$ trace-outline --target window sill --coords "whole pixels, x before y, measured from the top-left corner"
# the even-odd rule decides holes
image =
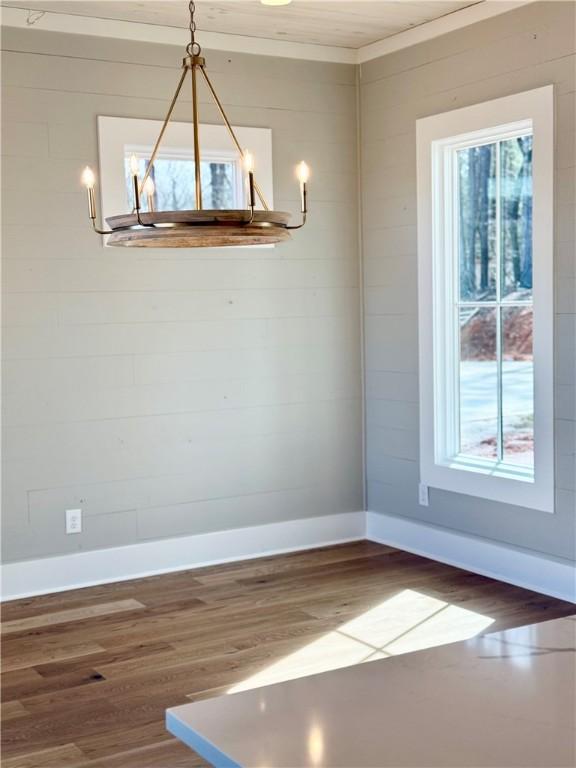
[[[500,461],[495,461],[462,455],[458,455],[441,463],[441,465],[451,469],[477,473],[486,476],[498,477],[509,480],[533,484],[535,480],[533,469]]]
[[[554,491],[553,472],[547,472],[543,466],[539,472],[537,463],[535,472],[528,468],[468,457],[457,456],[443,463],[427,462],[425,457],[421,457],[421,482],[429,487],[523,508],[554,514]]]

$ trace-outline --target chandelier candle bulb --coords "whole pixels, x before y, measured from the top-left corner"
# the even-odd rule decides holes
[[[302,213],[307,213],[307,190],[306,186],[310,176],[310,170],[308,165],[303,160],[297,167],[297,174],[300,184],[301,206]]]
[[[133,154],[132,154],[130,158],[130,168],[132,176],[138,176],[139,170],[139,165],[137,157]]]
[[[143,190],[146,195],[148,212],[154,212],[154,203],[155,185],[153,179],[149,176],[146,181],[144,185]]]
[[[88,196],[89,215],[90,219],[95,220],[96,216],[95,196],[94,191],[95,181],[95,177],[94,173],[90,167],[86,165],[81,177],[82,184],[86,187]]]
[[[95,184],[95,174],[89,166],[86,166],[83,171],[81,177],[81,182],[87,189],[94,188]]]

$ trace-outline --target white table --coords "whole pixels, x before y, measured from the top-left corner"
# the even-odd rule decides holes
[[[167,711],[168,730],[217,767],[268,768],[337,768],[424,766],[494,768],[569,767],[576,765],[576,616],[497,633],[433,649],[421,651],[177,707]]]

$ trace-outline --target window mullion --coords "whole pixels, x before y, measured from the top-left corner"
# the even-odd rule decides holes
[[[497,388],[497,461],[503,461],[504,454],[503,441],[503,398],[502,365],[502,312],[501,308],[502,298],[502,272],[503,268],[502,251],[501,206],[501,141],[497,141],[496,150],[496,174],[495,194],[496,216],[496,234],[495,238],[496,262],[496,342]]]
[[[461,438],[460,409],[460,318],[459,299],[460,273],[459,234],[461,223],[459,219],[459,204],[460,184],[456,151],[452,148],[450,152],[452,187],[451,203],[452,215],[452,268],[453,279],[450,287],[451,295],[453,332],[452,337],[452,365],[451,378],[453,390],[453,419],[450,452],[452,456],[460,452]]]

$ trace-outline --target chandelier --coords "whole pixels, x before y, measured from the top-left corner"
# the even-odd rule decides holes
[[[291,214],[270,209],[255,178],[253,156],[241,146],[206,71],[205,60],[201,55],[201,47],[195,39],[196,25],[194,18],[195,6],[193,0],[189,3],[190,19],[190,39],[182,65],[183,69],[175,92],[142,178],[139,174],[138,162],[133,155],[130,169],[134,206],[131,212],[112,216],[106,219],[109,230],[99,228],[96,221],[95,174],[89,166],[82,173],[82,183],[87,188],[89,216],[95,233],[109,236],[107,244],[112,246],[174,248],[236,246],[278,243],[290,239],[290,230],[299,229],[307,222],[307,183],[310,171],[304,161],[296,167],[300,186],[301,223],[290,226]],[[198,73],[203,78],[242,161],[246,179],[246,207],[239,209],[204,209],[202,203],[199,111],[197,89]],[[162,140],[188,73],[191,77],[195,208],[191,210],[153,210],[154,181],[151,175]],[[147,211],[141,211],[141,199],[144,194],[148,200]],[[260,200],[261,208],[256,209],[256,197]]]

